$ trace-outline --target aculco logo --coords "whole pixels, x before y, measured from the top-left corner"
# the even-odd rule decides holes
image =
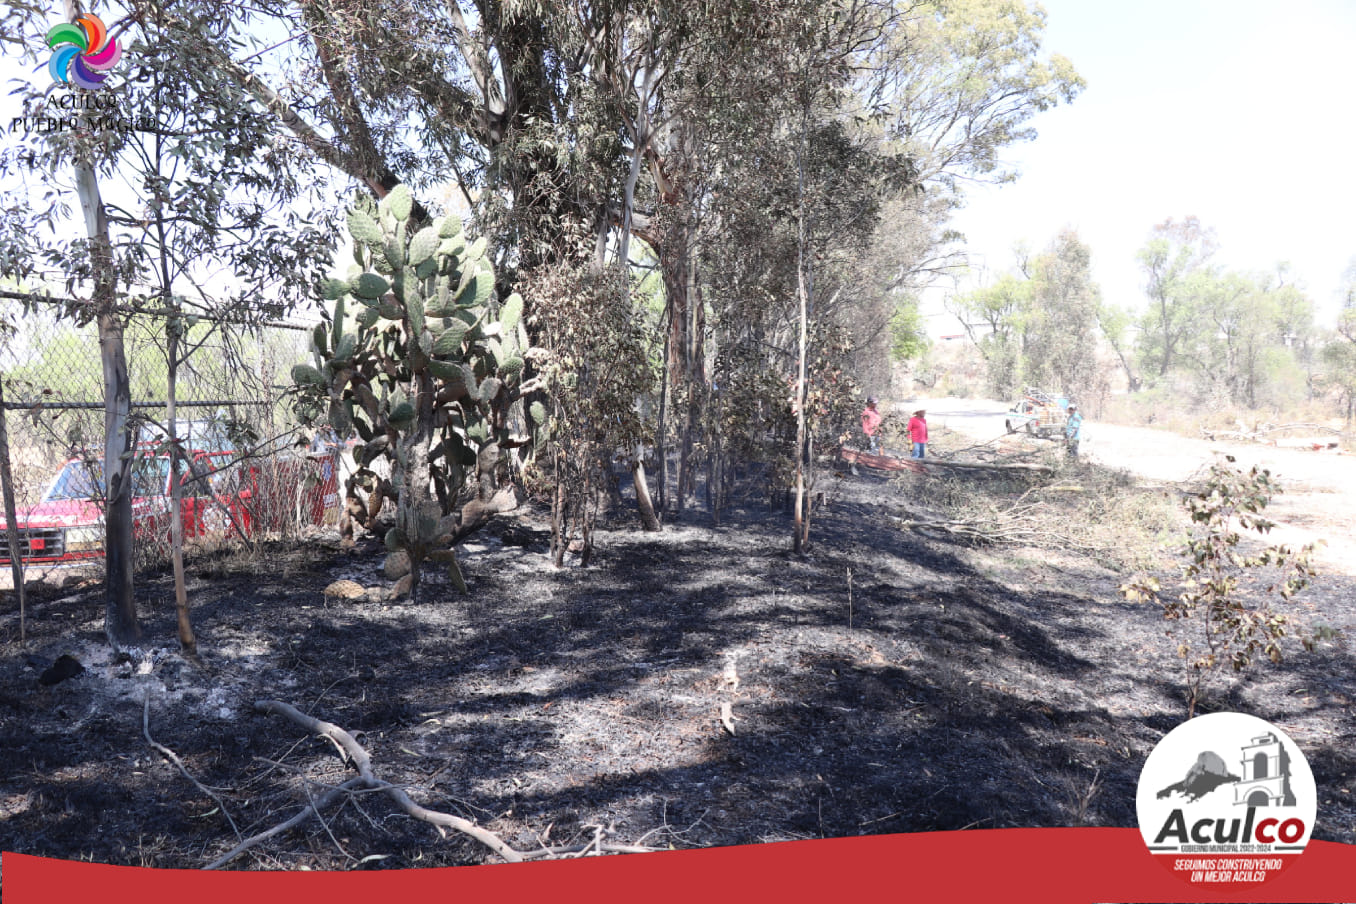
[[[1252,884],[1265,881],[1287,867],[1304,849],[1310,837],[1316,810],[1316,791],[1311,772],[1301,752],[1283,732],[1261,719],[1236,713],[1220,713],[1195,718],[1170,732],[1150,755],[1140,776],[1137,805],[1141,833],[1150,851],[1187,882],[1214,886]]]
[[[97,89],[107,77],[106,72],[121,59],[121,47],[98,17],[91,14],[81,14],[71,23],[60,23],[48,31],[45,41],[54,52],[49,64],[49,71],[55,81],[75,84],[86,89]]]
[[[1279,842],[1294,844],[1304,837],[1307,831],[1306,823],[1298,818],[1285,819],[1284,823],[1273,817],[1264,818],[1254,826],[1257,809],[1249,806],[1245,819],[1224,820],[1209,818],[1197,820],[1188,832],[1184,810],[1174,809],[1153,842],[1156,846],[1176,838],[1180,844],[1234,844],[1241,840],[1270,845]]]

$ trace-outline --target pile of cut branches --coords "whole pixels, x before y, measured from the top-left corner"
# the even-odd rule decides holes
[[[1083,464],[1075,469],[1008,469],[998,472],[984,468],[951,468],[899,480],[900,495],[910,499],[905,511],[891,520],[896,526],[928,536],[975,546],[1019,546],[1076,551],[1093,556],[1115,568],[1137,567],[1156,554],[1163,542],[1181,529],[1172,494],[1156,489],[1138,487],[1125,474]]]
[[[958,517],[942,518],[919,517],[891,519],[902,529],[913,530],[925,535],[940,536],[975,545],[1007,545],[1072,549],[1090,553],[1108,551],[1110,544],[1093,541],[1078,523],[1066,517],[1063,508],[1042,497],[1040,491],[1061,489],[1048,487],[1033,487],[1014,499],[1006,500],[978,497]],[[1080,491],[1082,488],[1066,487],[1065,491]]]

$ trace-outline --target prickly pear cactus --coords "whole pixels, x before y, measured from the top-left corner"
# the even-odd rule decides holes
[[[412,197],[402,184],[375,206],[362,202],[347,215],[356,261],[345,278],[325,280],[321,292],[335,307],[332,325],[318,325],[313,336],[313,364],[298,364],[292,371],[302,410],[323,411],[341,437],[356,431],[360,441],[353,451],[361,483],[381,491],[369,466],[380,457],[389,460],[396,503],[396,524],[384,535],[387,549],[409,555],[409,595],[417,596],[421,564],[432,561],[444,565],[454,586],[466,590],[452,544],[491,514],[511,507],[512,490],[499,485],[500,451],[527,443],[509,435],[509,412],[525,392],[524,357],[528,346],[522,322],[523,299],[515,293],[500,303],[485,238],[469,241],[456,217],[440,217],[420,226],[411,221]],[[349,506],[350,510],[376,512],[372,506]]]

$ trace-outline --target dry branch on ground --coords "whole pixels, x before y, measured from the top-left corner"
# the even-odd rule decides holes
[[[534,851],[520,851],[510,846],[497,835],[462,817],[425,808],[413,800],[405,790],[376,776],[370,754],[352,735],[337,725],[306,715],[287,703],[263,699],[254,704],[255,712],[281,715],[298,725],[332,742],[345,760],[357,770],[359,775],[313,799],[308,795],[308,806],[284,822],[244,840],[204,868],[213,869],[220,868],[264,841],[305,823],[336,801],[355,790],[381,791],[409,816],[434,826],[442,836],[450,829],[476,840],[508,862],[593,853],[637,853],[652,850],[643,846],[612,843],[603,840],[604,829],[598,827],[593,838],[583,845],[544,847]]]

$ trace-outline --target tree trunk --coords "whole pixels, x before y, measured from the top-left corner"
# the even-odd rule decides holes
[[[105,632],[114,647],[136,642],[141,636],[133,594],[133,526],[131,477],[134,440],[127,430],[130,413],[130,385],[121,323],[116,312],[116,284],[108,222],[93,164],[84,157],[75,161],[76,189],[86,222],[86,233],[90,241],[91,271],[94,275],[93,306],[97,313],[105,398],[104,474],[105,492],[106,619]],[[79,11],[73,0],[65,0],[66,19],[73,20]]]
[[[177,428],[177,377],[181,319],[177,318],[170,319],[167,340],[167,427],[170,439],[171,468],[170,485],[171,523],[171,552],[178,639],[184,652],[191,655],[196,653],[196,639],[192,627],[186,589],[183,549],[184,535],[182,512],[183,489],[180,477],[181,459]]]
[[[647,482],[646,472],[642,458],[643,452],[638,446],[633,454],[631,465],[631,471],[635,488],[637,503],[644,531],[658,531],[662,529],[649,493]]]
[[[1159,372],[1160,379],[1165,378],[1170,370],[1172,353],[1172,332],[1169,318],[1170,314],[1166,297],[1162,297],[1159,303],[1163,329],[1163,355]]]
[[[686,256],[690,276],[683,288],[687,296],[685,303],[689,319],[684,330],[686,345],[684,352],[687,398],[685,428],[680,479],[689,495],[695,494],[695,476],[697,465],[693,448],[703,421],[705,382],[704,337],[704,308],[702,296],[696,277],[695,259],[689,248],[693,237],[690,229],[684,234],[684,240],[690,244]]]
[[[809,530],[809,514],[807,510],[806,466],[807,430],[806,412],[807,394],[807,365],[809,290],[806,259],[805,158],[808,148],[809,100],[804,105],[801,140],[797,150],[798,232],[798,276],[797,289],[799,322],[798,327],[798,365],[796,387],[797,437],[795,451],[796,456],[794,493],[793,550],[798,556],[808,552]]]
[[[103,469],[106,489],[105,510],[106,615],[105,630],[110,643],[116,648],[137,642],[142,637],[134,602],[134,554],[132,461],[135,443],[129,428],[130,404],[130,382],[126,361],[122,324],[107,302],[98,318],[105,398],[105,436]],[[107,231],[102,236],[107,243]]]
[[[667,303],[666,345],[668,350],[666,365],[675,406],[681,398],[685,402],[683,415],[677,417],[679,456],[674,502],[676,511],[683,512],[689,491],[692,416],[690,400],[693,391],[690,366],[689,267],[689,254],[687,230],[683,224],[675,222],[665,231],[664,239],[659,248],[661,271]],[[674,210],[680,217],[683,212]]]
[[[429,493],[431,477],[428,459],[433,437],[433,391],[430,377],[426,371],[416,376],[414,405],[417,419],[415,432],[403,441],[404,463],[400,468],[401,479],[397,485],[397,523],[407,538],[410,570],[409,598],[413,602],[418,603],[423,560],[433,539],[420,526],[421,514],[429,517],[432,504]],[[491,445],[481,452],[482,458],[491,447],[497,460],[497,447]],[[479,474],[480,493],[484,493],[483,474]]]
[[[556,486],[552,511],[552,562],[557,569],[562,568],[568,541],[566,535],[568,520],[567,506],[568,498],[561,472],[561,456],[558,452],[555,457],[556,469],[555,477]]]
[[[668,476],[667,459],[667,440],[666,436],[668,400],[670,396],[669,387],[669,337],[666,332],[660,379],[660,392],[659,409],[655,437],[655,445],[658,468],[658,487],[659,511],[666,513],[669,509],[667,495]],[[666,301],[665,316],[667,316],[668,302]]]
[[[623,216],[617,264],[629,279],[629,250],[633,224],[635,188],[640,174],[644,153],[650,139],[648,93],[654,74],[653,70],[647,70],[640,96],[640,113],[636,131],[632,138],[633,145],[630,168],[624,190]],[[662,529],[649,493],[641,449],[638,444],[633,451],[630,466],[636,493],[638,511],[645,531],[658,531]]]
[[[794,495],[793,550],[798,556],[808,552],[808,535],[809,520],[806,508],[807,499],[805,465],[806,457],[804,453],[807,439],[807,428],[805,412],[807,394],[806,389],[807,368],[806,361],[808,324],[807,295],[803,270],[799,280],[799,313],[798,374],[796,388],[797,433]]]
[[[26,643],[26,592],[23,563],[18,535],[17,510],[14,493],[3,390],[3,374],[0,374],[0,484],[2,488],[7,530],[7,543],[10,555],[12,578],[18,603],[20,622],[20,645]]]

